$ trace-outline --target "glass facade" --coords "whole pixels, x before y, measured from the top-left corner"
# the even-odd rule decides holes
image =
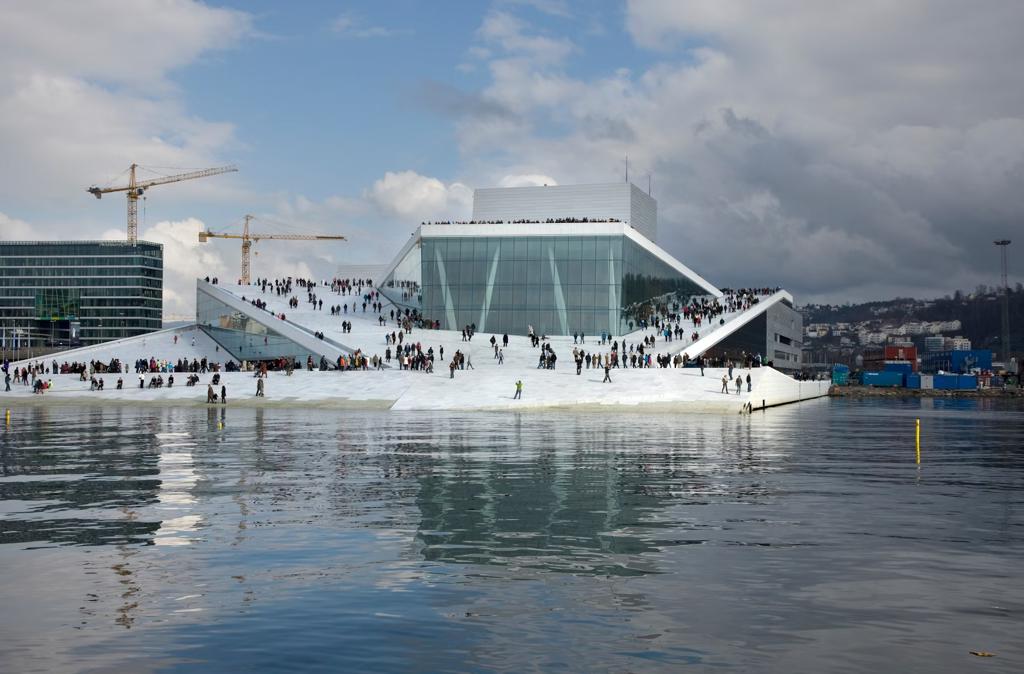
[[[29,340],[37,347],[55,346],[62,347],[93,344],[159,330],[162,325],[163,250],[161,244],[142,242],[132,245],[124,241],[42,241],[38,242],[0,242],[0,326],[3,330],[5,348],[11,348],[16,334],[21,347]]]
[[[651,301],[673,295],[683,300],[692,295],[707,293],[699,286],[624,235],[610,236],[513,236],[423,237],[421,247],[422,312],[426,318],[439,320],[442,328],[458,330],[474,323],[480,332],[527,334],[529,325],[539,334],[563,335],[581,331],[591,336],[604,331],[618,336],[629,330]]]
[[[400,307],[418,310],[422,309],[422,288],[421,253],[419,242],[413,244],[407,252],[391,270],[380,285],[379,289],[391,302]]]
[[[203,330],[233,357],[238,360],[258,361],[263,360],[275,360],[281,358],[293,358],[301,362],[310,354],[309,350],[272,330],[244,313],[226,304],[206,293],[201,289],[197,290],[197,324]],[[253,307],[252,312],[263,311]],[[319,356],[314,357],[319,363]]]
[[[705,354],[710,360],[721,359],[742,362],[744,354],[753,355],[761,355],[764,363],[771,362],[776,369],[801,369],[801,345],[799,336],[802,332],[802,320],[800,314],[786,301],[775,304],[730,335],[709,349]]]
[[[767,316],[762,313],[705,352],[705,356],[710,363],[718,359],[731,360],[737,363],[743,363],[745,355],[755,356],[761,355],[765,364],[773,356],[766,351]]]

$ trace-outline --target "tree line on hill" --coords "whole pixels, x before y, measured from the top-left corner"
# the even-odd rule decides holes
[[[957,332],[971,340],[973,348],[991,349],[1001,351],[1000,344],[1002,305],[1002,288],[980,285],[972,292],[955,291],[952,295],[930,300],[919,300],[911,298],[896,298],[889,300],[840,305],[807,305],[801,308],[805,323],[857,323],[865,321],[883,321],[897,325],[912,321],[944,321],[961,320],[962,329]],[[1024,349],[1024,285],[1018,283],[1009,289],[1008,299],[1011,340],[1011,351],[1018,352]]]

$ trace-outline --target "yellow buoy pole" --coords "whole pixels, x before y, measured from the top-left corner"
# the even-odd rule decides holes
[[[916,422],[915,438],[916,452],[916,463],[920,466],[921,460],[920,431],[920,419],[917,417]]]
[[[6,409],[5,420],[6,425],[9,426],[10,424],[11,413],[10,409]]]

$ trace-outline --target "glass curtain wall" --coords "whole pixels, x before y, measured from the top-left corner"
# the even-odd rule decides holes
[[[197,293],[197,324],[232,356],[237,360],[257,361],[291,357],[301,362],[310,354],[308,350],[256,321],[246,314],[233,308],[199,289]]]
[[[379,287],[380,291],[392,302],[400,307],[420,310],[422,306],[422,289],[421,254],[419,243],[413,245],[405,255],[386,277]]]
[[[429,237],[422,240],[422,308],[425,318],[439,320],[442,328],[457,330],[473,324],[479,332],[526,334],[531,326],[537,334],[565,335],[580,332],[593,336],[605,332],[618,336],[632,329],[637,315],[656,301],[674,297],[684,301],[694,294],[706,294],[698,285],[624,236],[537,237]]]
[[[39,345],[66,346],[73,337],[88,344],[137,335],[160,329],[162,318],[162,245],[139,241],[135,246],[121,241],[55,241],[51,242],[0,242],[0,322],[8,335],[17,332]]]
[[[472,324],[481,332],[526,334],[531,326],[537,334],[571,334],[578,331],[593,335],[603,331],[616,332],[620,315],[619,293],[621,265],[622,237],[438,237],[422,239],[423,315],[440,321],[443,328],[457,330]]]
[[[771,359],[771,354],[765,353],[766,346],[767,316],[763,312],[732,334],[708,350],[704,355],[711,362],[720,359],[724,361],[731,360],[736,363],[743,363],[747,356],[754,357],[761,354],[764,363]]]
[[[674,303],[685,304],[694,296],[706,295],[707,291],[665,262],[630,239],[623,237],[622,305],[626,331],[632,331],[641,319],[652,317],[657,305]]]

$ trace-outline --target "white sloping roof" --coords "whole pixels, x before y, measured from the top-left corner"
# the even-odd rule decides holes
[[[760,298],[758,303],[729,320],[724,324],[691,344],[674,352],[686,354],[691,359],[696,358],[759,316],[763,314],[772,306],[780,302],[787,301],[792,305],[793,299],[791,294],[783,289],[766,298]]]
[[[243,313],[265,327],[283,336],[307,350],[316,357],[324,356],[333,363],[342,355],[348,356],[356,350],[334,339],[322,340],[313,335],[313,331],[289,320],[282,320],[276,317],[274,313],[257,308],[234,294],[217,286],[199,279],[197,279],[197,290],[203,291],[227,305]]]

